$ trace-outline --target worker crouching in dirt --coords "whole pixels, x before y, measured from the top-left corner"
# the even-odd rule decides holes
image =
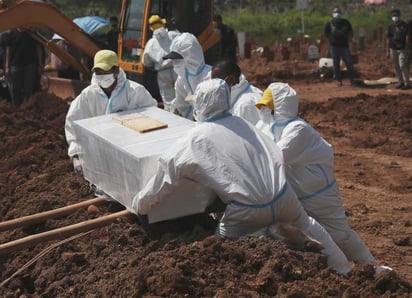
[[[350,228],[340,196],[337,183],[334,174],[334,155],[332,145],[325,141],[315,129],[302,119],[297,116],[298,110],[298,96],[295,90],[286,83],[277,82],[271,84],[264,92],[263,97],[256,105],[260,111],[261,119],[256,126],[274,141],[282,151],[286,166],[285,168],[287,181],[298,197],[306,212],[320,223],[328,232],[349,260],[359,263],[375,264],[375,259],[365,244],[354,230]],[[381,265],[376,271],[390,268]]]
[[[152,106],[157,106],[157,102],[150,94],[143,85],[127,79],[124,71],[118,65],[118,56],[114,51],[108,50],[101,50],[95,54],[94,59],[93,74],[90,86],[86,87],[73,101],[66,116],[65,127],[65,131],[66,139],[69,145],[68,154],[73,161],[74,169],[77,174],[82,175],[82,169],[79,157],[81,153],[81,147],[77,140],[73,124],[74,121],[102,115]]]
[[[348,260],[326,231],[313,219],[307,215],[292,189],[286,182],[284,164],[281,151],[269,138],[244,120],[229,113],[230,107],[229,88],[225,81],[218,79],[212,79],[199,84],[193,97],[194,117],[199,123],[180,139],[159,158],[157,173],[149,182],[143,190],[137,194],[133,200],[133,209],[140,214],[144,215],[149,213],[153,205],[165,202],[178,184],[186,178],[211,188],[227,206],[218,226],[216,233],[223,237],[236,238],[247,235],[271,235],[278,223],[290,224],[321,243],[324,248],[322,252],[327,256],[329,266],[344,274],[351,270]]]

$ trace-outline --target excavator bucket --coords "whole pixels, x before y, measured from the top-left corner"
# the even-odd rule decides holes
[[[42,90],[55,95],[66,101],[72,101],[84,88],[90,84],[89,82],[85,81],[74,80],[66,79],[44,75],[43,75],[41,80],[41,84]]]

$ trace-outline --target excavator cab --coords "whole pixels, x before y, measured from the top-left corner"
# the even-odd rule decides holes
[[[220,34],[213,26],[213,0],[124,0],[122,6],[119,35],[119,46],[118,50],[119,58],[119,65],[126,71],[128,78],[143,84],[151,93],[156,99],[161,100],[156,81],[156,73],[150,69],[145,69],[141,61],[142,56],[146,42],[151,38],[152,34],[149,28],[148,20],[152,14],[156,14],[167,20],[167,27],[182,32],[190,32],[196,36],[201,44],[205,53],[205,62],[211,64],[218,59],[220,38]]]
[[[220,32],[213,27],[213,0],[123,0],[122,4],[119,31],[118,46],[119,64],[125,71],[129,79],[142,83],[151,93],[153,97],[160,101],[160,96],[157,85],[156,74],[153,70],[145,69],[140,61],[146,43],[151,37],[152,33],[149,28],[148,20],[152,14],[157,14],[167,20],[169,28],[178,30],[182,32],[190,32],[196,35],[203,48],[206,63],[212,64],[218,58],[220,39]],[[15,28],[45,27],[58,34],[87,57],[92,59],[95,53],[104,47],[86,33],[52,3],[48,1],[28,0],[0,0],[0,32]],[[87,85],[88,81],[79,81],[48,77],[44,84],[46,90],[63,98],[74,98]],[[53,40],[49,40],[34,30],[27,29],[37,41],[56,55],[66,64],[71,66],[78,71],[88,77],[90,76],[90,68],[86,67],[75,57],[58,47]]]

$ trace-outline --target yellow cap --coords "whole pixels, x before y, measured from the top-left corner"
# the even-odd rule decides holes
[[[149,19],[149,21],[148,21],[150,25],[152,25],[156,23],[159,23],[166,24],[166,19],[162,18],[158,15],[152,15]]]
[[[153,31],[161,27],[164,27],[166,23],[166,19],[162,18],[158,15],[152,15],[149,19],[150,30],[151,29]]]
[[[264,92],[262,97],[260,101],[255,104],[255,106],[259,109],[263,107],[261,106],[265,106],[272,110],[274,110],[274,103],[271,89],[269,88],[267,88]]]
[[[118,66],[118,58],[117,54],[113,51],[109,50],[100,50],[95,54],[94,59],[94,67],[93,65],[92,71],[93,71],[97,68],[101,69],[105,71],[109,71],[111,69],[115,66]]]

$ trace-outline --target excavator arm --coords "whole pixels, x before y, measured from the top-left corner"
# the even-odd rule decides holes
[[[51,53],[52,52],[67,65],[69,65],[77,71],[87,76],[90,72],[91,71],[87,68],[79,61],[65,50],[58,46],[54,41],[50,40],[49,40],[42,35],[40,33],[36,32],[29,31],[32,37],[45,47],[49,49]]]
[[[70,19],[51,3],[28,0],[22,0],[20,1],[2,1],[2,7],[7,2],[5,9],[0,10],[0,31],[4,31],[9,29],[18,28],[46,27],[58,34],[89,57],[93,57],[96,52],[100,49],[89,35],[87,34]]]
[[[204,1],[182,0],[123,0],[119,36],[119,66],[128,73],[128,78],[143,84],[156,98],[160,98],[155,77],[153,77],[154,72],[146,71],[140,60],[146,43],[151,33],[149,29],[148,18],[153,14],[158,14],[174,22],[173,26],[181,32],[191,32],[197,36],[205,53],[206,63],[217,60],[217,46],[222,36],[213,26],[213,0]],[[90,71],[82,65],[78,59],[58,47],[53,41],[46,38],[34,30],[37,27],[45,27],[62,37],[75,48],[91,59],[96,52],[100,50],[98,43],[96,42],[69,18],[65,15],[52,3],[35,0],[0,0],[0,32],[11,29],[20,28],[29,32],[34,38],[58,57],[66,64],[72,67],[89,78]],[[79,88],[73,89],[73,81],[49,78],[47,90],[59,96],[64,93],[64,96],[73,97],[79,93]],[[71,90],[68,94],[66,89]]]
[[[88,78],[90,74],[90,70],[83,65],[79,60],[63,49],[58,46],[53,40],[49,40],[34,29],[42,26],[63,37],[66,41],[83,53],[84,55],[92,58],[96,52],[101,49],[88,34],[87,34],[69,18],[60,11],[56,6],[51,3],[32,0],[0,0],[0,32],[12,29],[19,28],[25,30],[30,33],[32,37],[62,60],[65,64],[69,65],[81,73]],[[79,81],[64,79],[53,77],[46,77],[42,79],[43,89],[64,99],[68,99],[73,98],[79,94],[82,89],[88,85],[88,82]]]

